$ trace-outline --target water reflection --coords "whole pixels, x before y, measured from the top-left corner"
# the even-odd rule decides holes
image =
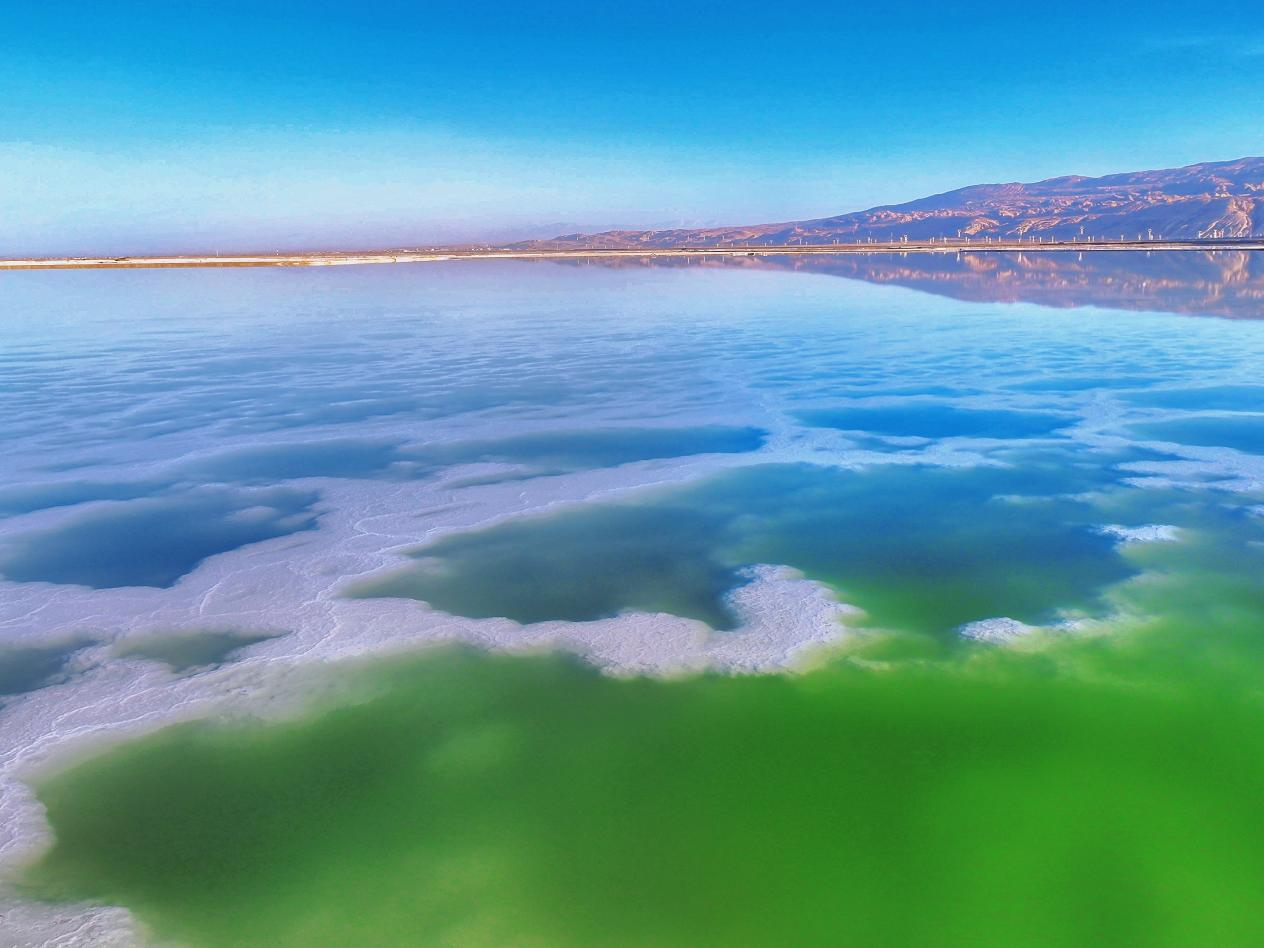
[[[900,286],[962,301],[1000,303],[1022,302],[1061,308],[1096,307],[1247,319],[1264,319],[1264,254],[1242,251],[1173,252],[1139,251],[993,252],[974,251],[959,253],[896,253],[689,258],[632,258],[571,263],[578,266],[653,267],[695,266],[778,270],[831,275],[878,284]]]

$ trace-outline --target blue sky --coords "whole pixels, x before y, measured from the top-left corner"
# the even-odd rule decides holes
[[[1110,172],[1264,154],[1264,27],[1257,3],[1113,2],[1093,6],[923,3],[621,2],[219,2],[10,4],[0,39],[0,253],[119,252],[380,246],[508,236],[555,224],[601,227],[789,220],[900,201],[970,183]]]

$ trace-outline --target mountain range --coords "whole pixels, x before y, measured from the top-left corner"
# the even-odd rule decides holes
[[[812,244],[876,242],[938,238],[1036,238],[1066,240],[1088,237],[1103,239],[1244,237],[1264,235],[1264,157],[1190,165],[1182,168],[1123,173],[1097,177],[1071,175],[1030,183],[979,184],[908,202],[811,220],[740,226],[607,231],[599,233],[575,233],[513,245],[517,247],[573,249]]]

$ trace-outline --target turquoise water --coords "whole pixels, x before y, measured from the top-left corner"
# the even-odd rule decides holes
[[[86,646],[89,642],[73,640],[38,646],[0,646],[0,698],[30,692],[60,679],[73,655]]]
[[[490,262],[298,271],[20,273],[7,276],[0,385],[0,793],[19,779],[36,787],[56,842],[19,860],[0,845],[0,891],[57,914],[121,904],[157,937],[195,945],[492,944],[1258,944],[1261,661],[1264,657],[1263,322],[1176,314],[1255,315],[1219,259],[1138,263],[1138,279],[1068,258],[986,294],[992,262],[865,257],[818,272],[790,272],[782,260],[721,266],[570,267]],[[95,754],[94,733],[123,734],[142,720],[147,733]],[[43,831],[42,815],[16,809],[24,834]],[[455,639],[481,650],[424,650]]]
[[[786,564],[832,586],[884,628],[946,633],[967,622],[1002,616],[1033,622],[1054,620],[1060,610],[1074,614],[1092,612],[1100,589],[1132,572],[1112,539],[1090,529],[1103,514],[1074,495],[1112,483],[1108,457],[1101,468],[1073,466],[1074,454],[1062,450],[1034,456],[1011,455],[1004,466],[959,470],[914,466],[849,472],[807,465],[751,466],[687,488],[670,490],[618,504],[588,505],[550,516],[512,521],[481,531],[453,536],[412,552],[421,565],[359,588],[358,595],[415,597],[460,615],[505,616],[524,622],[563,619],[581,621],[616,615],[623,610],[662,611],[698,618],[721,630],[738,621],[725,610],[725,595],[742,582],[741,569],[762,563]],[[1147,509],[1131,515],[1146,524]]]
[[[116,656],[124,658],[138,658],[165,664],[172,672],[179,673],[192,669],[216,665],[230,659],[242,649],[274,637],[271,633],[255,634],[231,630],[208,629],[169,633],[158,632],[140,638],[132,639],[113,651]]]

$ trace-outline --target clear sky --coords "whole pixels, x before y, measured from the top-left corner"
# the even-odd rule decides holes
[[[815,2],[672,0],[369,2],[138,2],[7,3],[0,33],[0,253],[121,252],[411,245],[562,229],[754,222],[823,216],[977,183],[1141,169],[1264,154],[1264,21],[1259,2],[1101,2],[1094,4]]]

